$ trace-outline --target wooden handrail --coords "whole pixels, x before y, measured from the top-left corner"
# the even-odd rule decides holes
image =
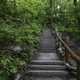
[[[61,45],[62,43],[62,45],[65,49],[64,54],[65,52],[64,56],[65,66],[66,64],[67,68],[72,70],[72,72],[77,72],[75,73],[76,77],[76,80],[80,80],[80,55],[78,55],[76,51],[75,53],[68,45],[68,43],[63,40],[60,36],[57,28],[52,28],[50,29],[53,30],[54,29],[55,31],[55,35],[56,33],[57,39],[60,41],[57,41],[59,45],[58,46],[59,48]],[[71,59],[75,61],[76,62],[76,66],[74,67],[70,64],[71,62],[70,61]],[[59,43],[60,43],[61,44],[59,44]]]
[[[66,43],[59,35],[57,32],[57,30],[55,28],[57,37],[67,50],[68,50],[70,54],[68,55],[71,55],[72,58],[77,61],[80,62],[80,56],[77,55]]]

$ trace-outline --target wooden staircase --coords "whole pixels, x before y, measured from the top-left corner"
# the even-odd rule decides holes
[[[47,28],[45,29],[44,29],[41,37],[40,48],[39,53],[38,51],[37,55],[35,55],[36,57],[32,59],[31,64],[28,65],[28,71],[26,71],[26,76],[25,74],[24,79],[21,80],[77,80],[72,76],[74,75],[71,75],[67,69],[67,68],[64,63],[64,61],[60,59],[56,51],[56,40],[54,36],[55,35],[54,33],[53,37],[50,31],[51,30]]]
[[[28,72],[25,74],[31,76],[30,79],[33,80],[68,80],[66,79],[71,80],[76,80],[70,75],[72,74],[68,74],[70,73],[66,70],[66,66],[65,66],[63,61],[59,60],[33,60],[31,64],[28,66],[29,68]],[[26,78],[26,80],[27,80],[27,79]]]

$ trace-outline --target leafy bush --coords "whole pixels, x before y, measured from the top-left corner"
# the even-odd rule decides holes
[[[46,7],[46,5],[43,5],[47,3],[47,1],[39,0],[35,1],[37,0],[30,0],[32,1],[28,0],[0,0],[0,11],[1,9],[0,18],[0,80],[9,80],[9,77],[19,71],[19,68],[20,70],[23,65],[24,67],[24,65],[29,63],[32,55],[35,50],[39,47],[39,38],[41,30],[42,27],[41,27],[44,20],[42,15],[44,15],[44,10]]]
[[[39,42],[39,37],[41,30],[40,26],[35,23],[32,23],[30,26],[25,24],[24,26],[16,27],[12,26],[14,25],[2,24],[0,27],[0,45],[1,43],[0,48],[1,46],[0,53],[0,66],[1,64],[0,69],[0,76],[1,80],[6,80],[8,77],[9,76],[12,74],[16,73],[22,65],[24,65],[30,62],[30,58],[34,50],[38,48]],[[22,49],[20,52],[18,51],[13,50],[17,48],[17,47]],[[5,77],[2,77],[3,76]]]

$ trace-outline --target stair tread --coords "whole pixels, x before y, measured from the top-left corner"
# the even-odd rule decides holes
[[[69,73],[65,70],[30,70],[27,72],[36,73],[37,72],[42,73],[46,73],[44,72],[49,73],[55,73],[53,74],[58,73],[64,73],[62,74],[67,73]]]
[[[29,70],[27,74],[29,75],[36,76],[42,76],[40,77],[45,76],[49,76],[47,77],[54,76],[65,76],[70,74],[65,70],[66,71],[62,70]]]
[[[68,73],[66,70],[30,70],[27,72],[61,72]]]
[[[64,61],[58,60],[33,60],[30,62],[59,62],[64,63]]]
[[[60,65],[58,64],[63,65],[64,65],[64,61],[56,60],[33,60],[32,59],[31,64],[35,64],[46,65],[44,64],[49,65],[54,65],[52,64],[58,65],[56,64]]]
[[[58,77],[32,77],[31,80],[66,80],[68,78],[68,79],[69,80],[77,80],[73,78],[69,78],[67,76],[65,77],[60,77],[56,76]]]
[[[37,70],[65,70],[66,68],[66,66],[60,65],[30,65],[28,66],[30,69]]]
[[[41,67],[65,67],[65,65],[37,65],[31,64],[33,65],[28,65],[31,66],[36,67],[34,66]]]
[[[50,52],[44,53],[46,52],[41,52],[38,54],[37,55],[36,59],[39,60],[54,60],[52,59],[58,60],[59,58],[56,53]]]

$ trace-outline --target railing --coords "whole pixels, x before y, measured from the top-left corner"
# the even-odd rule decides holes
[[[63,55],[65,63],[68,68],[74,72],[75,72],[76,76],[76,79],[79,80],[80,80],[80,55],[76,55],[78,54],[72,50],[68,45],[67,42],[66,42],[61,38],[59,33],[58,33],[57,29],[55,29],[57,38],[58,46],[61,45],[63,46],[64,50],[64,57]],[[75,67],[72,66],[71,61],[73,61],[77,64],[76,65]],[[74,63],[73,62],[73,64],[74,64]]]

